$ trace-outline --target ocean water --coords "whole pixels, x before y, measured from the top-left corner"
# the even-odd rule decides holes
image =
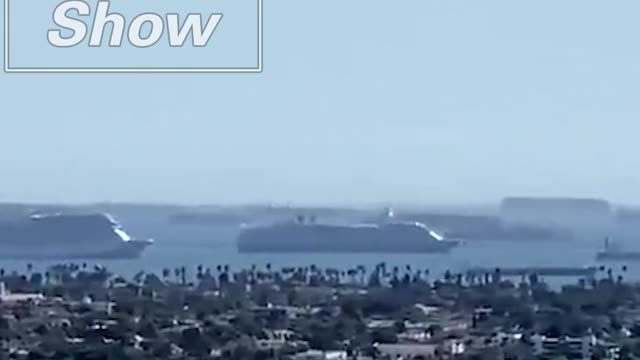
[[[455,272],[474,267],[484,267],[491,268],[561,266],[583,267],[604,265],[613,269],[615,274],[621,274],[623,264],[627,267],[624,277],[630,280],[640,280],[640,263],[622,263],[600,264],[595,261],[595,253],[603,248],[601,241],[534,242],[477,241],[464,244],[448,254],[239,254],[234,244],[239,228],[233,225],[199,226],[169,224],[165,217],[143,216],[119,216],[118,218],[130,234],[138,238],[153,238],[156,242],[146,250],[140,259],[104,261],[98,263],[117,273],[128,277],[140,271],[160,273],[163,268],[173,269],[184,265],[190,274],[194,274],[198,265],[214,270],[217,265],[229,265],[232,270],[253,266],[264,267],[269,263],[274,268],[315,265],[319,267],[346,269],[362,265],[369,269],[384,261],[389,269],[396,265],[403,271],[408,264],[413,269],[429,270],[432,277],[439,277],[447,270]],[[0,261],[0,266],[6,270],[25,271],[28,261]],[[31,262],[35,270],[42,270],[54,263],[50,262]],[[562,278],[563,282],[576,280]],[[86,261],[91,265],[96,261]]]

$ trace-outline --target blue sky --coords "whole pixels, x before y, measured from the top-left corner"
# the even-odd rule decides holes
[[[627,203],[640,203],[640,176],[637,139],[640,132],[640,4],[636,1],[477,1],[265,0],[264,72],[260,74],[94,74],[0,74],[0,201],[140,201],[197,203],[237,203],[258,201],[344,203],[395,202],[430,203],[493,202],[505,195],[547,195],[596,196]]]

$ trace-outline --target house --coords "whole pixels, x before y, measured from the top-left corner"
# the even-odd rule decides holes
[[[390,330],[395,329],[396,325],[396,321],[395,320],[387,319],[371,319],[366,322],[366,325],[367,329],[372,330]]]
[[[418,357],[428,358],[436,356],[438,352],[438,346],[434,344],[375,344],[374,346],[381,356],[393,359],[407,359],[409,360]]]
[[[5,304],[12,305],[20,303],[29,302],[38,302],[44,299],[44,295],[37,293],[11,293],[7,290],[4,282],[0,282],[0,303]]]
[[[563,356],[570,360],[588,360],[592,358],[593,350],[597,343],[597,340],[595,336],[591,335],[580,337],[565,337],[557,338],[540,335],[536,335],[531,338],[533,344],[534,354],[537,356]]]
[[[295,360],[347,360],[347,355],[346,351],[327,351],[311,350],[307,350],[309,351],[302,352],[294,355],[293,358]]]

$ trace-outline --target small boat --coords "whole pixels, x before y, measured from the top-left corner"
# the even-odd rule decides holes
[[[596,258],[597,261],[640,261],[640,251],[625,251],[619,248],[620,247],[615,245],[610,244],[609,238],[605,238],[604,250],[597,253]]]

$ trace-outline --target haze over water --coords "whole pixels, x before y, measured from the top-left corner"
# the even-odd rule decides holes
[[[147,248],[140,259],[130,260],[86,261],[90,264],[100,264],[117,273],[129,276],[141,271],[161,273],[163,268],[173,269],[185,265],[193,277],[198,264],[215,270],[217,265],[230,265],[232,270],[238,270],[256,265],[263,268],[269,263],[276,269],[289,266],[303,267],[312,265],[345,269],[363,265],[369,270],[384,260],[388,267],[398,266],[403,271],[408,264],[414,269],[429,270],[432,278],[441,277],[446,270],[461,271],[474,267],[490,268],[564,266],[580,267],[606,265],[619,274],[623,264],[629,268],[624,275],[627,279],[640,280],[640,267],[630,263],[596,263],[594,258],[597,251],[602,250],[602,243],[591,241],[548,242],[490,241],[471,241],[455,249],[449,254],[238,254],[234,238],[240,229],[234,225],[199,226],[187,225],[171,225],[162,217],[128,215],[118,217],[129,233],[139,238],[155,238],[155,244]],[[22,261],[1,261],[2,267],[9,270],[24,271],[28,263],[32,263],[35,269],[43,269],[50,265],[60,263],[55,261],[34,262]],[[550,284],[576,281],[574,279],[548,278]]]
[[[238,203],[272,201],[302,203],[362,203],[394,201],[414,203],[488,203],[507,195],[603,197],[618,203],[640,203],[636,137],[639,132],[640,50],[638,43],[640,2],[629,0],[610,2],[587,0],[512,2],[497,0],[466,2],[411,0],[402,1],[336,0],[315,1],[279,0],[265,2],[265,62],[262,74],[211,75],[103,74],[34,75],[0,74],[1,119],[0,124],[0,200],[67,203],[101,201],[203,203]],[[182,1],[165,4],[179,11]]]

